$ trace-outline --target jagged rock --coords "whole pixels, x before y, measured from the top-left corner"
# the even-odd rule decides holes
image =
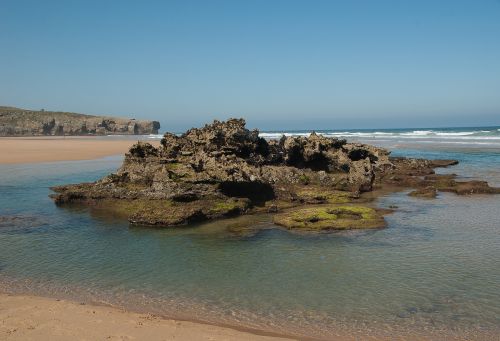
[[[243,119],[231,119],[225,122],[216,121],[201,128],[194,128],[181,135],[166,133],[158,148],[143,142],[136,143],[126,155],[122,167],[115,173],[93,183],[61,186],[52,189],[57,193],[52,196],[57,204],[77,202],[95,207],[104,206],[108,209],[121,212],[133,223],[160,225],[178,225],[190,222],[258,211],[275,212],[295,206],[311,204],[344,204],[360,201],[364,192],[372,191],[373,187],[389,184],[398,187],[424,188],[431,185],[444,190],[454,189],[459,195],[463,187],[458,187],[454,181],[453,186],[434,174],[433,167],[443,167],[457,162],[452,160],[429,160],[390,158],[387,150],[376,147],[323,136],[313,133],[307,137],[289,137],[268,141],[260,137],[257,130],[247,130]],[[360,226],[365,226],[360,219]]]
[[[55,135],[98,135],[121,134],[132,135],[157,134],[160,127],[159,122],[155,121],[140,120],[121,118],[87,115],[67,112],[35,111],[9,107],[0,107],[0,136],[32,136]]]

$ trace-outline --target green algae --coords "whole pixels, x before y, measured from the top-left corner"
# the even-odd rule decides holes
[[[311,180],[310,177],[304,174],[302,174],[299,176],[299,180],[302,184],[307,185],[309,184]]]
[[[246,207],[246,203],[242,201],[234,200],[228,200],[226,201],[216,201],[213,205],[209,210],[209,212],[219,214],[228,214],[234,212],[239,212],[240,210],[244,210]]]
[[[313,207],[303,208],[278,214],[272,218],[275,224],[291,229],[322,230],[335,229],[339,230],[346,229],[358,229],[379,228],[385,226],[385,222],[381,214],[374,209],[369,207],[359,206],[321,206],[319,207]]]
[[[296,193],[299,199],[307,203],[320,203],[339,204],[343,204],[352,202],[357,198],[352,192],[329,189],[322,188],[317,186],[307,186],[296,190]]]
[[[172,207],[175,204],[170,200],[159,200],[137,199],[124,199],[120,200],[105,200],[99,201],[96,207],[101,208],[115,212],[116,214],[123,215],[128,217],[134,215],[138,213],[143,212],[163,211]]]

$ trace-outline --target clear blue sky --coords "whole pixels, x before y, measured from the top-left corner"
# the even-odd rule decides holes
[[[164,130],[178,130],[218,118],[244,116],[251,126],[267,129],[422,127],[443,126],[500,125],[500,0],[493,0],[295,1],[291,0],[173,1],[44,1],[0,0],[0,104],[13,106],[159,119]]]

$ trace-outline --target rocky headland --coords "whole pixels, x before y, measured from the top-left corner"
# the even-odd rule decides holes
[[[40,136],[55,135],[60,136],[79,135],[106,135],[119,134],[132,135],[157,134],[160,127],[160,123],[156,121],[140,120],[102,116],[96,116],[67,112],[41,111],[35,111],[9,107],[0,107],[0,136]]]
[[[181,135],[166,133],[158,148],[143,142],[136,143],[126,155],[122,167],[113,173],[95,182],[54,187],[52,197],[57,205],[83,204],[124,216],[133,224],[175,226],[206,220],[259,212],[273,213],[276,224],[295,230],[328,230],[385,227],[384,215],[390,211],[374,207],[370,203],[380,191],[411,189],[410,195],[433,199],[439,191],[453,192],[459,195],[482,193],[500,193],[500,188],[495,188],[482,181],[458,181],[455,174],[437,175],[433,169],[458,164],[456,160],[432,160],[391,157],[389,150],[359,143],[349,143],[342,139],[325,137],[314,133],[307,137],[283,137],[278,140],[264,140],[257,130],[247,130],[243,119],[231,119],[225,122],[216,121],[201,128],[193,128]]]

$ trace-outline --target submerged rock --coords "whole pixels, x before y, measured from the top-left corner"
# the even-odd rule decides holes
[[[5,228],[20,229],[18,228],[25,229],[29,229],[42,226],[48,223],[47,221],[41,217],[37,216],[29,215],[0,215],[0,229]]]
[[[445,186],[442,178],[424,178],[435,174],[433,168],[457,164],[454,160],[428,160],[397,158],[390,158],[388,150],[364,144],[349,143],[341,139],[325,137],[314,133],[307,137],[284,137],[268,141],[260,137],[257,130],[247,130],[243,119],[231,119],[225,122],[216,121],[201,128],[194,128],[181,135],[166,133],[159,148],[140,142],[133,146],[126,155],[122,167],[116,172],[93,183],[59,186],[52,189],[57,193],[52,195],[56,204],[79,203],[120,213],[132,223],[169,226],[260,211],[274,213],[302,205],[326,204],[330,205],[366,201],[365,193],[384,186],[421,188],[440,185],[443,190],[457,189],[456,193],[461,194],[464,185]],[[374,222],[352,216],[352,226],[346,223],[346,218],[336,220],[338,225],[346,224],[348,228],[371,227]],[[347,212],[340,215],[347,217]]]
[[[427,187],[415,190],[409,193],[410,196],[425,198],[436,198],[437,194],[437,192],[436,188],[432,186],[429,186]]]

